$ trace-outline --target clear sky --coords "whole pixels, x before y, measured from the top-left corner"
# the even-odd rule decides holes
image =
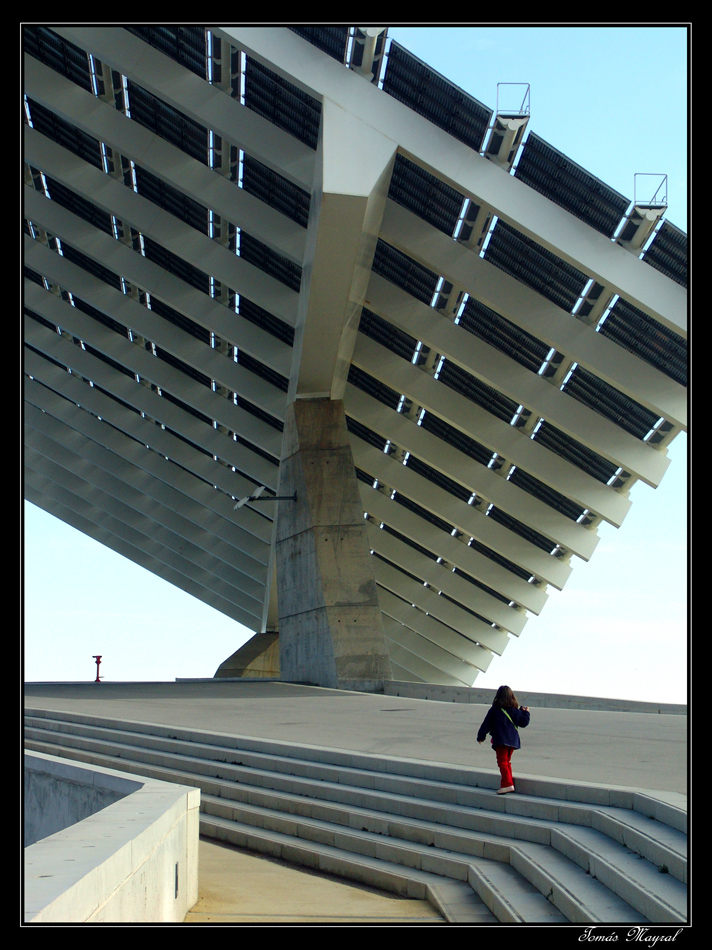
[[[687,231],[688,133],[688,35],[685,26],[534,26],[394,27],[389,33],[411,52],[486,105],[495,108],[497,83],[531,83],[531,130],[610,186],[632,199],[635,173],[668,174],[668,221]],[[548,601],[539,617],[530,616],[523,632],[474,684],[493,689],[505,681],[515,689],[679,702],[686,702],[687,681],[688,579],[687,437],[681,434],[670,447],[671,465],[658,490],[638,482],[631,492],[632,508],[620,529],[600,526],[601,540],[589,564],[573,558],[573,573],[562,593],[550,588]],[[26,502],[24,506],[24,676],[26,680],[92,680],[96,673],[93,655],[102,654],[101,674],[108,680],[172,680],[178,677],[211,677],[221,662],[252,634],[231,620]]]

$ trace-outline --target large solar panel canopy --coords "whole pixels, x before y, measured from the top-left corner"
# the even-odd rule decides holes
[[[24,26],[24,478],[26,499],[254,631],[254,642],[218,675],[259,675],[284,626],[284,604],[304,579],[278,580],[276,550],[290,509],[287,468],[294,408],[324,402],[340,406],[354,489],[391,677],[398,680],[469,686],[546,605],[548,586],[560,589],[595,553],[600,522],[621,526],[638,479],[655,488],[668,468],[667,446],[687,425],[687,237],[656,209],[636,206],[530,130],[501,117],[387,37],[385,28],[334,27],[58,26]]]

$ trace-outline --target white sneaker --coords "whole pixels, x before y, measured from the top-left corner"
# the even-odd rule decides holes
[[[499,788],[497,791],[497,794],[504,794],[516,791],[513,785],[511,786]]]

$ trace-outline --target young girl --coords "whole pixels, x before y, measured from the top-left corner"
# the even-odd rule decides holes
[[[497,794],[505,794],[515,791],[511,768],[511,756],[514,750],[521,747],[518,731],[519,727],[524,728],[529,724],[530,716],[528,707],[520,707],[515,695],[508,686],[502,686],[498,689],[491,706],[477,734],[477,740],[480,745],[488,734],[492,735],[492,742],[501,776],[501,787],[497,790]]]

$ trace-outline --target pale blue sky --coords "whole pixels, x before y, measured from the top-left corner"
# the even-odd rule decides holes
[[[666,173],[669,177],[667,219],[687,230],[688,134],[687,30],[683,27],[424,27],[393,28],[389,33],[414,54],[487,105],[495,107],[497,82],[531,83],[531,129],[605,183],[632,199],[634,172]],[[603,524],[599,546],[588,564],[573,558],[573,574],[563,592],[552,590],[540,617],[530,616],[523,632],[475,683],[493,689],[505,681],[516,690],[559,692],[676,702],[687,701],[687,436],[680,436],[670,447],[671,466],[658,490],[639,483],[631,490],[632,508],[619,531]],[[92,680],[95,674],[94,653],[103,655],[101,673],[109,680],[172,680],[177,677],[211,677],[219,664],[251,634],[222,615],[25,502],[24,544],[25,680]]]

